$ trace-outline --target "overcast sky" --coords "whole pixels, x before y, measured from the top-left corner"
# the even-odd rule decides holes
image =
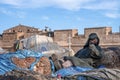
[[[42,29],[44,29],[46,25],[47,26],[53,30],[72,29],[78,29],[79,33],[80,34],[84,34],[84,28],[101,27],[108,26],[112,27],[113,32],[119,32],[120,20],[120,0],[0,0],[0,33],[2,33],[4,29],[5,30],[20,24],[37,28]]]

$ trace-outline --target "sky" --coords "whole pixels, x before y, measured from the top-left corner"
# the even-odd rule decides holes
[[[45,26],[49,27],[52,31],[57,30],[74,29],[78,29],[79,34],[84,34],[84,28],[104,27],[107,26],[112,27],[112,32],[119,32],[120,22],[120,0],[0,0],[0,34],[2,34],[4,30],[14,27],[20,24],[37,28],[41,29],[41,30],[45,28]]]

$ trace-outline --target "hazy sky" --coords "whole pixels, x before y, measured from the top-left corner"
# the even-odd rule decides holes
[[[112,27],[113,32],[119,32],[120,20],[120,0],[0,0],[0,33],[2,33],[2,31],[10,28],[20,24],[37,28],[42,29],[46,26],[50,27],[52,30],[71,29],[77,29],[79,30],[79,34],[83,34],[84,32],[84,28],[99,27],[109,26]]]

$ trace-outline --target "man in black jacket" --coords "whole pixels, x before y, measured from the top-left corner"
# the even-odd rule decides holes
[[[103,52],[100,46],[99,45],[99,39],[96,33],[91,33],[89,36],[89,37],[86,43],[83,48],[84,49],[80,49],[74,56],[82,59],[88,59],[89,62],[89,58],[91,60],[92,59],[91,65],[94,67],[96,67],[96,68],[100,66],[100,59],[102,58],[102,54]]]
[[[53,58],[54,58],[52,55],[52,59],[54,63],[56,68],[58,68],[55,70],[59,70],[59,69],[68,67],[73,66],[87,67],[92,68],[98,68],[99,67],[101,63],[100,60],[101,60],[103,51],[102,50],[100,46],[99,45],[99,39],[96,33],[91,33],[89,36],[88,40],[84,47],[82,47],[84,48],[80,50],[73,56],[65,56],[62,61],[59,62],[59,60],[55,60],[55,62]]]

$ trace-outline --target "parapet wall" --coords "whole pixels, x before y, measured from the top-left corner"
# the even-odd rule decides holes
[[[83,35],[75,35],[70,37],[72,38],[69,38],[69,35],[73,35],[72,30],[71,31],[67,30],[55,31],[54,36],[55,34],[54,38],[54,42],[55,41],[60,45],[64,47],[69,47],[70,45],[72,49],[76,52],[81,48],[83,47],[86,42],[88,38],[88,35],[91,33],[97,33],[98,36],[100,40],[100,43],[101,47],[105,47],[116,46],[120,46],[120,33],[112,33],[112,28],[110,27],[97,27],[95,28],[85,28],[84,33]]]
[[[89,28],[85,28],[84,30],[84,34],[82,34],[78,35],[78,29],[74,29],[58,30],[54,30],[54,36],[52,37],[54,42],[58,44],[63,47],[71,49],[69,48],[71,48],[76,52],[81,48],[83,47],[86,42],[88,38],[88,35],[91,33],[97,33],[98,36],[100,40],[100,45],[103,47],[116,46],[120,46],[120,33],[112,33],[112,27],[110,27],[104,26],[106,27],[101,27]],[[16,40],[18,40],[30,37],[30,36],[37,35],[37,34],[40,35],[46,35],[47,37],[47,32],[44,33],[44,32],[37,30],[39,29],[28,27],[29,26],[19,25],[17,26],[16,26],[12,28],[5,30],[3,34],[1,39],[0,39],[2,43],[0,46],[2,47],[7,46],[9,47],[10,45],[12,48],[15,41]]]

